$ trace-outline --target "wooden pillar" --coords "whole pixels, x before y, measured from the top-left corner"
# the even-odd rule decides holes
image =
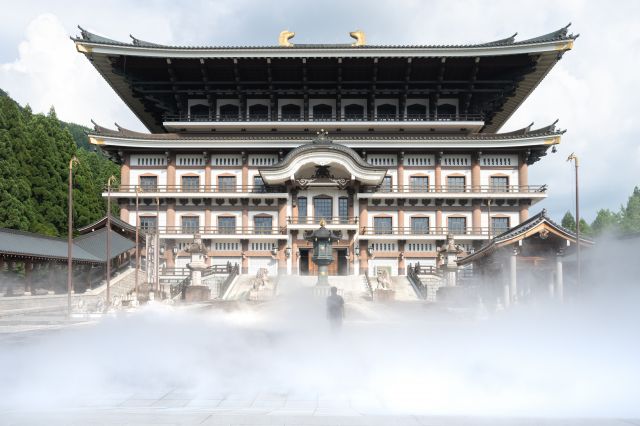
[[[209,204],[205,204],[204,217],[205,222],[204,223],[205,229],[205,233],[210,232],[209,230],[211,229],[212,225],[212,212],[211,205]]]
[[[175,267],[175,260],[173,250],[176,245],[174,240],[166,240],[165,243],[166,246],[165,251],[165,258],[166,264],[168,268],[172,268]]]
[[[278,240],[278,247],[277,259],[278,267],[278,274],[283,274],[283,275],[287,273],[287,264],[285,251],[287,244],[287,240]],[[279,231],[285,229],[286,229],[286,215],[287,199],[278,199],[278,227]]]
[[[480,164],[480,153],[476,153],[472,155],[471,179],[472,192],[480,192],[481,181]]]
[[[291,232],[292,250],[291,254],[292,264],[292,275],[296,275],[299,273],[298,266],[299,252],[297,239],[298,237],[298,231],[293,231]]]
[[[482,200],[478,199],[474,199],[472,202],[472,227],[474,233],[480,232],[482,226],[481,219],[481,208]],[[490,217],[489,220],[490,222]]]
[[[175,208],[176,206],[175,199],[167,199],[166,206],[166,227],[176,227],[176,221]],[[160,216],[156,219],[157,221],[157,225],[160,226]]]
[[[91,275],[92,269],[92,265],[90,264],[88,265],[86,265],[85,270],[86,290],[84,291],[88,291],[92,289]]]
[[[398,275],[406,275],[406,267],[405,256],[404,258],[406,242],[405,240],[401,240],[399,241],[398,242],[399,253],[398,262]]]
[[[121,166],[121,172],[120,181],[121,185],[127,186],[132,184],[130,181],[130,155],[128,154],[124,154],[123,163]]]
[[[241,273],[244,274],[248,274],[248,260],[249,240],[247,239],[242,239],[241,242],[242,252],[242,256]]]
[[[436,205],[435,209],[436,217],[436,221],[435,225],[436,229],[436,233],[440,233],[442,229],[443,225],[442,216],[442,200],[436,200]]]
[[[435,171],[434,175],[435,185],[435,191],[438,192],[442,190],[442,179],[441,158],[442,153],[438,153],[435,157]]]
[[[243,152],[242,155],[242,189],[245,193],[248,189],[249,182],[248,181],[248,156],[247,154]]]
[[[204,191],[207,192],[211,191],[212,179],[212,174],[211,159],[209,155],[205,155],[204,157],[206,162],[205,167],[205,168]]]
[[[242,231],[244,234],[249,226],[248,202],[250,201],[247,199],[243,199],[241,200],[242,206],[242,215],[241,219]]]
[[[528,181],[528,172],[527,155],[522,155],[519,162],[518,175],[518,179],[519,191],[526,191],[529,184]],[[521,223],[527,220],[529,216],[529,203],[521,199],[519,203],[519,219]]]
[[[405,204],[405,200],[403,199],[399,199],[397,200],[398,208],[398,225],[397,225],[401,234],[404,230],[405,224],[405,210],[404,208]]]
[[[27,261],[23,263],[24,265],[25,274],[24,279],[24,293],[27,294],[32,294],[32,276],[33,264],[31,261]]]
[[[170,190],[174,188],[176,184],[176,153],[170,153],[167,160],[168,161],[167,168],[167,189]]]
[[[359,268],[360,274],[363,275],[368,272],[368,250],[367,252],[368,245],[368,241],[360,239],[359,244],[359,250],[360,254],[359,259],[360,263]]]
[[[368,199],[360,199],[359,202],[359,219],[358,217],[359,228],[362,230],[367,227],[368,227]]]
[[[402,192],[403,191],[404,183],[404,152],[400,152],[398,156],[397,173],[397,183],[398,191]],[[401,111],[401,117],[403,113]]]
[[[130,218],[128,204],[123,204],[121,205],[120,206],[120,219],[125,222],[127,223],[131,223],[129,222]]]

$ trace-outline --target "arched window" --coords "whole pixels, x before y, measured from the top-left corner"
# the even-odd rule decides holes
[[[416,104],[412,104],[407,107],[407,120],[422,120],[426,119],[427,109],[425,105]]]
[[[318,104],[313,107],[312,111],[314,120],[331,120],[332,118],[333,109],[332,106],[325,104]]]
[[[299,120],[300,118],[301,112],[301,108],[299,105],[291,104],[287,104],[282,106],[281,111],[281,115],[283,119],[288,120]]]
[[[345,120],[362,120],[364,117],[364,106],[356,104],[349,104],[344,107]]]
[[[395,120],[396,118],[397,109],[395,105],[389,104],[382,104],[377,106],[376,112],[378,120]]]
[[[267,105],[261,104],[254,104],[249,107],[249,115],[251,120],[260,121],[266,121],[268,118],[268,112],[269,110]]]
[[[190,107],[190,121],[209,121],[209,107],[201,104],[197,104]]]
[[[224,105],[220,106],[220,114],[221,120],[226,121],[237,121],[239,117],[239,108],[237,105],[229,104]]]
[[[438,114],[439,118],[446,119],[450,119],[455,118],[455,116],[457,112],[457,108],[455,105],[446,103],[447,104],[444,104],[438,105]]]

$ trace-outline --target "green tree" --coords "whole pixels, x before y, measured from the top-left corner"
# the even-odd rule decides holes
[[[620,218],[619,214],[615,213],[608,209],[600,209],[597,213],[596,217],[591,225],[594,237],[600,235],[604,233],[615,233],[619,232]]]
[[[575,232],[576,228],[576,222],[574,217],[568,210],[563,217],[561,223],[563,227],[572,231]]]
[[[624,233],[633,233],[640,232],[640,188],[636,186],[633,191],[632,195],[629,198],[626,207],[622,208],[621,215],[621,228]]]

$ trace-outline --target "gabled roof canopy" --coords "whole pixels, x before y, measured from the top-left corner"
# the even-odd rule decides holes
[[[133,38],[133,43],[118,42],[81,29],[81,36],[73,39],[79,51],[84,53],[106,80],[150,131],[165,132],[163,125],[166,116],[185,115],[188,98],[201,98],[212,104],[214,100],[227,98],[238,99],[252,98],[333,97],[340,93],[343,98],[366,97],[373,91],[380,98],[457,98],[462,114],[482,114],[487,122],[482,132],[496,132],[541,81],[565,51],[571,49],[576,36],[569,34],[566,27],[545,35],[520,41],[511,37],[487,43],[448,46],[352,46],[347,44],[243,47],[165,46]]]

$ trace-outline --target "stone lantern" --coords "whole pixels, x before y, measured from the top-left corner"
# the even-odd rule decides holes
[[[312,260],[318,267],[318,277],[317,286],[328,286],[328,265],[332,263],[334,259],[333,258],[332,243],[340,239],[338,235],[326,228],[324,218],[320,222],[320,228],[316,230],[311,234],[305,237],[305,239],[313,244],[313,253]]]
[[[191,262],[185,266],[191,271],[190,285],[184,289],[185,293],[185,299],[188,301],[197,301],[208,300],[210,297],[210,288],[202,283],[202,272],[207,269],[205,258],[207,251],[202,242],[200,235],[196,234],[193,241],[188,250],[191,256]]]
[[[464,251],[459,246],[455,244],[454,236],[448,233],[445,245],[438,250],[438,253],[443,260],[442,268],[444,273],[443,277],[447,286],[456,286],[457,278],[458,264],[457,266],[458,255]]]

